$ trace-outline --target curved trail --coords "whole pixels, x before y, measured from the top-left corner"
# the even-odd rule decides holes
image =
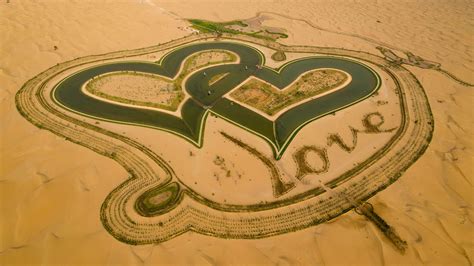
[[[175,180],[176,175],[166,162],[145,146],[131,139],[80,120],[55,104],[48,92],[49,83],[55,77],[74,67],[107,59],[138,55],[162,50],[198,40],[217,37],[211,33],[186,37],[163,45],[129,51],[82,58],[60,64],[49,69],[28,81],[16,95],[16,102],[19,112],[33,124],[115,160],[129,172],[131,177],[111,192],[104,201],[100,213],[101,221],[109,233],[119,240],[131,244],[142,244],[162,242],[191,230],[203,234],[226,238],[259,238],[294,231],[324,222],[353,208],[345,199],[330,196],[320,191],[314,190],[304,195],[261,206],[237,206],[221,204],[206,199],[183,186],[177,194],[176,204],[165,210],[162,214],[151,217],[144,217],[138,214],[134,207],[137,198],[145,192],[158,187],[163,187]],[[324,48],[305,46],[287,46],[276,43],[267,44],[261,40],[248,37],[239,37],[239,40],[266,46],[288,52],[306,52],[350,57],[375,64],[393,78],[397,86],[403,113],[402,124],[392,142],[384,149],[376,153],[365,163],[346,173],[342,177],[327,185],[351,195],[355,200],[365,200],[392,183],[400,177],[402,173],[424,153],[431,139],[433,128],[433,118],[423,89],[415,77],[403,67],[390,65],[388,61],[367,53],[331,48]],[[235,36],[222,35],[223,38],[233,39]]]
[[[470,83],[466,81],[464,81],[456,76],[450,72],[441,68],[437,70],[437,71],[443,74],[452,79],[458,83],[464,86],[473,87],[474,87],[474,84]]]
[[[348,36],[356,38],[375,44],[384,46],[394,50],[396,50],[404,52],[408,52],[408,51],[384,42],[375,39],[360,35],[352,33],[350,33],[339,31],[332,30],[318,26],[310,21],[305,19],[297,18],[287,15],[271,11],[258,11],[254,17],[250,18],[251,19],[259,17],[262,14],[271,14],[277,16],[283,17],[287,19],[298,21],[302,22],[313,28],[318,30],[336,34]]]
[[[269,14],[282,17],[288,19],[302,22],[313,28],[318,30],[336,34],[357,38],[374,44],[382,46],[405,53],[409,53],[410,51],[401,48],[388,43],[383,42],[372,38],[357,34],[338,31],[332,30],[325,28],[320,27],[308,20],[297,18],[271,11],[258,11],[255,16],[249,19],[257,18],[263,14]],[[446,70],[442,69],[434,69],[440,72],[452,79],[456,82],[464,86],[470,87],[474,87],[474,84],[463,80],[450,72]]]

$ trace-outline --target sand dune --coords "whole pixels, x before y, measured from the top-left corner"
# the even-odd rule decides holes
[[[474,83],[473,64],[474,5],[469,1],[361,1],[239,1],[95,1],[91,2],[33,1],[12,1],[0,4],[0,85],[0,223],[0,264],[146,264],[258,264],[347,265],[420,264],[471,265],[474,257],[473,238],[473,166],[474,150],[472,108],[474,97],[473,88],[460,85],[440,72],[408,66],[425,88],[435,119],[435,129],[433,139],[426,153],[396,182],[370,200],[380,215],[393,226],[409,246],[407,253],[402,256],[374,225],[352,211],[324,224],[293,233],[257,240],[227,240],[189,233],[157,245],[129,246],[116,240],[105,231],[99,219],[100,206],[108,193],[127,178],[127,173],[113,161],[31,125],[15,109],[14,95],[26,81],[38,73],[58,63],[87,55],[150,46],[190,34],[185,22],[178,18],[198,18],[220,21],[255,17],[259,12],[269,18],[263,24],[272,27],[285,28],[290,36],[281,43],[338,47],[380,54],[376,46],[383,45],[402,55],[407,50],[425,59],[441,63],[441,67],[467,82]],[[269,153],[269,148],[262,142],[255,145]],[[187,147],[185,142],[177,140],[177,147]],[[174,137],[164,136],[163,142],[174,141]],[[236,128],[233,133],[247,136]],[[180,156],[170,154],[170,161]]]

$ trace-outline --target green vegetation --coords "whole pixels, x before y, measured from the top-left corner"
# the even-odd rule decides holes
[[[238,34],[250,36],[266,40],[274,41],[279,38],[284,38],[289,37],[285,34],[272,32],[265,30],[254,32],[248,32],[231,28],[228,26],[234,26],[247,27],[248,25],[241,21],[233,21],[220,23],[197,19],[190,19],[188,20],[192,25],[191,27],[203,33],[216,33],[220,34],[225,33],[238,35]]]
[[[362,119],[362,123],[366,130],[364,131],[367,133],[373,133],[390,132],[396,129],[396,128],[385,129],[381,129],[380,127],[385,121],[384,117],[378,112],[374,112],[365,115],[363,121]]]
[[[273,35],[277,35],[276,39],[277,38],[288,38],[288,35],[284,33],[278,32],[274,32],[267,30],[263,30],[268,34]]]
[[[209,86],[213,85],[215,83],[223,78],[229,74],[230,73],[222,73],[217,75],[216,75],[211,78],[210,78],[209,82]]]
[[[303,146],[294,153],[293,157],[297,165],[297,172],[296,177],[301,180],[305,176],[312,173],[319,174],[323,173],[328,171],[330,162],[329,163],[329,159],[326,148],[321,148],[314,146]],[[317,154],[321,160],[322,164],[321,169],[316,169],[309,164],[307,160],[307,155],[309,152],[313,152]]]
[[[327,139],[327,143],[328,147],[329,147],[335,144],[339,146],[340,148],[349,153],[350,153],[356,148],[357,144],[357,135],[359,131],[356,129],[352,127],[350,127],[352,138],[352,146],[350,146],[344,142],[344,141],[340,135],[341,134],[336,133],[330,134]]]
[[[303,100],[331,90],[342,84],[348,79],[347,75],[340,71],[334,70],[317,70],[305,74],[295,83],[283,91],[276,88],[270,84],[256,79],[252,79],[231,93],[231,97],[238,101],[249,105],[270,115],[274,115],[286,107]]]
[[[272,54],[271,58],[275,61],[280,62],[286,60],[286,56],[284,52],[282,51],[276,51],[276,52]]]
[[[198,69],[208,66],[222,63],[235,62],[237,61],[237,57],[235,54],[225,50],[215,49],[216,50],[200,52],[190,56],[184,63],[182,72],[178,76],[176,80],[181,84],[183,79],[190,73]],[[224,58],[213,58],[213,56],[221,56]]]
[[[291,190],[296,186],[294,182],[284,183],[282,182],[280,173],[275,165],[272,160],[268,158],[253,147],[234,137],[226,133],[221,131],[221,135],[232,142],[238,146],[242,148],[261,161],[267,168],[271,174],[271,178],[274,196],[277,198],[285,194]]]
[[[164,187],[160,187],[151,189],[139,196],[135,203],[135,210],[142,215],[147,217],[156,215],[165,211],[170,207],[175,205],[175,202],[179,200],[179,193],[180,189],[178,183],[172,183]]]
[[[227,26],[236,25],[247,27],[245,26],[248,26],[241,21],[233,21],[224,23],[220,23],[203,20],[195,19],[190,19],[189,22],[192,23],[192,27],[204,33],[215,33],[213,32],[222,33],[226,33],[237,34],[241,33],[237,30],[227,28]]]

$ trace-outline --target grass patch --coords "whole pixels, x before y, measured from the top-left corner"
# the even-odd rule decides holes
[[[171,183],[165,187],[155,188],[149,190],[140,196],[138,198],[135,203],[135,208],[137,212],[144,216],[148,217],[159,214],[164,212],[168,209],[173,207],[177,203],[179,199],[179,193],[180,189],[178,183]]]
[[[272,35],[275,35],[280,36],[276,38],[288,38],[288,35],[284,33],[278,32],[274,32],[267,30],[265,30],[265,32]]]
[[[209,86],[213,85],[215,83],[223,78],[229,74],[228,71],[227,73],[223,73],[216,75],[211,78],[210,78],[209,82]]]
[[[240,21],[235,21],[223,23],[220,23],[203,20],[195,19],[189,19],[191,20],[187,20],[192,24],[192,27],[204,33],[211,33],[213,32],[222,33],[240,34],[240,31],[228,28],[225,26],[237,25],[241,26],[242,25],[248,26],[247,25]]]
[[[231,93],[231,97],[238,101],[249,105],[272,116],[288,106],[306,99],[328,91],[342,84],[347,80],[348,76],[341,71],[333,70],[317,70],[305,74],[298,80],[283,91],[282,91],[267,83],[257,79],[251,79],[236,90]]]
[[[286,60],[286,56],[284,52],[282,51],[276,51],[276,52],[272,54],[271,58],[275,61],[280,62]]]
[[[221,23],[197,19],[191,19],[187,20],[193,25],[191,27],[203,33],[225,33],[239,35],[245,35],[254,37],[266,40],[274,41],[279,38],[288,38],[287,34],[270,32],[266,30],[264,31],[253,32],[253,33],[243,31],[230,28],[229,26],[236,26],[247,27],[248,25],[241,21],[235,21],[225,22]],[[277,35],[277,38],[272,37],[273,35]]]

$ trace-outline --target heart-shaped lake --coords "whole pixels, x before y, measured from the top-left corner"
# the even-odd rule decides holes
[[[354,104],[368,97],[378,89],[380,82],[378,75],[366,65],[346,58],[326,56],[312,56],[288,62],[277,70],[264,66],[265,58],[261,52],[252,47],[233,42],[204,42],[181,47],[168,53],[157,63],[142,61],[114,62],[96,66],[74,73],[63,80],[56,86],[53,92],[54,99],[67,108],[84,115],[115,122],[156,128],[181,136],[197,146],[201,146],[206,117],[210,112],[265,139],[272,147],[275,158],[279,159],[291,140],[304,125],[318,118]],[[176,79],[184,61],[191,55],[208,50],[230,51],[239,57],[239,61],[235,62],[208,66],[192,72],[183,79],[184,88],[189,96],[181,106],[180,116],[157,110],[122,105],[92,97],[84,92],[81,87],[95,77],[114,72],[129,72],[159,75],[171,79]],[[239,102],[229,99],[226,95],[251,77],[256,78],[279,89],[287,87],[305,73],[320,69],[332,69],[349,74],[350,79],[343,87],[313,99],[294,104],[275,118],[271,119]]]

